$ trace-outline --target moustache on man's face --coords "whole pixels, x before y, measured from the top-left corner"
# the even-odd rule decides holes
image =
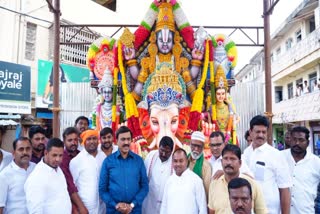
[[[130,145],[129,144],[125,144],[122,146],[123,148],[128,147],[129,149]]]
[[[230,169],[234,169],[231,165],[227,165],[226,164],[225,169],[230,168]]]
[[[302,150],[302,149],[299,145],[295,145],[291,147],[293,148],[291,149],[295,149]]]

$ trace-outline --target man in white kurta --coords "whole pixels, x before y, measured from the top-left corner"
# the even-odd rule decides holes
[[[0,213],[8,214],[23,213],[27,213],[26,200],[24,190],[24,185],[26,180],[33,170],[36,165],[35,163],[30,162],[32,153],[32,148],[31,143],[29,139],[25,137],[20,137],[13,142],[13,153],[14,159],[4,170],[0,172]]]
[[[0,172],[7,166],[9,165],[13,158],[11,153],[8,152],[0,148]]]
[[[85,130],[81,135],[82,141],[84,144],[84,148],[76,157],[71,160],[70,165],[70,171],[72,175],[75,184],[78,190],[78,193],[81,199],[88,210],[90,214],[106,213],[106,209],[104,203],[100,200],[98,191],[99,177],[102,163],[106,156],[101,150],[97,150],[98,144],[98,132],[94,130]]]
[[[149,191],[146,197],[143,202],[142,209],[142,214],[147,214],[151,212],[155,214],[161,213],[160,212],[164,188],[167,181],[169,177],[173,172],[172,164],[172,160],[171,156],[174,144],[173,140],[169,136],[164,136],[160,141],[159,146],[159,150],[154,150],[149,153],[145,160],[145,165],[147,172],[149,183]]]
[[[283,151],[282,153],[284,156],[289,166],[290,174],[292,178],[293,184],[291,188],[291,201],[290,212],[291,214],[306,213],[315,213],[314,204],[315,199],[317,195],[317,187],[320,181],[320,158],[313,154],[307,149],[309,144],[309,131],[306,127],[296,126],[291,131],[291,148]]]
[[[28,212],[29,213],[57,214],[58,213],[71,213],[71,203],[69,195],[67,189],[67,185],[65,177],[62,171],[59,166],[62,161],[64,146],[63,142],[59,138],[54,138],[49,140],[46,146],[44,153],[44,158],[38,163],[33,171],[28,178],[24,186],[24,190],[26,195],[26,201]]]
[[[179,213],[188,214],[207,214],[206,197],[205,192],[203,184],[202,179],[188,168],[188,163],[187,156],[186,152],[182,149],[177,149],[173,154],[173,165],[175,173],[170,176],[165,186],[162,202],[161,209],[161,214],[175,214]]]

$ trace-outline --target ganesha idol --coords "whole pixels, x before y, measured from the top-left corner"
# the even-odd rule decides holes
[[[181,140],[184,136],[184,132],[186,131],[188,118],[188,114],[190,110],[190,105],[188,101],[186,101],[186,87],[181,75],[178,74],[170,63],[162,63],[157,66],[155,73],[154,71],[146,81],[144,89],[142,93],[143,99],[138,105],[138,109],[140,114],[140,123],[142,130],[142,134],[148,139],[152,139],[149,148],[158,147],[160,141],[163,136],[168,136],[172,138],[175,144],[179,147],[183,147]]]
[[[155,1],[151,4],[145,17],[136,31],[132,33],[126,28],[117,42],[103,44],[93,50],[102,50],[106,47],[111,52],[108,56],[114,55],[113,61],[108,58],[108,62],[113,62],[113,68],[112,73],[113,77],[112,124],[117,123],[116,112],[119,106],[115,100],[121,100],[124,105],[125,118],[128,126],[133,132],[134,141],[145,151],[151,149],[157,148],[162,137],[169,136],[174,140],[176,147],[186,147],[189,137],[193,131],[204,131],[207,136],[213,131],[220,130],[226,134],[228,143],[236,143],[236,129],[237,117],[228,90],[229,86],[226,77],[232,78],[237,59],[236,44],[224,35],[210,36],[202,26],[194,32],[178,2],[172,1]]]

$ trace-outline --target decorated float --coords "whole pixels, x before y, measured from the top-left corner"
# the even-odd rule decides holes
[[[144,18],[136,31],[132,33],[126,28],[118,40],[111,38],[100,38],[90,46],[87,56],[87,64],[91,72],[91,87],[97,88],[98,95],[92,114],[93,127],[99,130],[104,127],[110,127],[115,131],[120,124],[125,123],[133,132],[135,152],[145,156],[147,152],[158,147],[160,139],[164,136],[170,136],[174,141],[176,147],[181,147],[189,150],[190,133],[197,130],[202,131],[208,137],[212,131],[220,130],[225,134],[227,143],[237,144],[236,129],[238,118],[231,98],[228,92],[234,77],[233,72],[237,62],[237,51],[235,43],[224,35],[209,35],[202,26],[195,31],[188,21],[178,2],[172,1],[156,1],[152,2]],[[208,150],[208,144],[204,147]]]

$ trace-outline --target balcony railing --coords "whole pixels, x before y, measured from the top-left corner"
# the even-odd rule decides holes
[[[319,49],[320,49],[320,28],[318,28],[307,36],[306,38],[302,40],[284,53],[279,56],[278,60],[272,62],[272,76],[276,75],[277,74],[293,64],[304,58],[315,51]],[[310,63],[312,60],[308,62],[308,58],[301,66],[301,67],[306,64]]]
[[[277,103],[273,104],[273,111],[274,115],[273,119],[273,123],[286,123],[300,121],[316,120],[320,120],[320,91],[315,91],[315,92],[304,94],[298,97]]]

